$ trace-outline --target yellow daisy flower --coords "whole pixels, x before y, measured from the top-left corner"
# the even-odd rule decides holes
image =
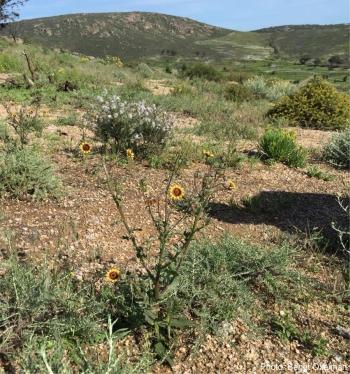
[[[80,149],[83,154],[89,154],[91,152],[92,148],[92,146],[88,143],[85,142],[80,145]]]
[[[169,194],[171,199],[175,201],[178,201],[183,199],[185,195],[185,194],[184,190],[182,186],[178,184],[173,184],[169,189]]]
[[[227,188],[231,190],[232,191],[236,191],[237,189],[236,183],[232,180],[229,180],[227,186]]]
[[[135,156],[134,152],[130,149],[127,149],[126,154],[128,159],[133,160],[134,160]]]
[[[117,282],[120,278],[121,277],[121,273],[119,269],[115,268],[112,268],[106,273],[105,278],[107,282],[113,283]]]

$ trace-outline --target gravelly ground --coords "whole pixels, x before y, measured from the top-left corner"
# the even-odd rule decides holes
[[[0,226],[16,233],[15,240],[17,251],[23,255],[34,259],[60,252],[73,263],[81,279],[112,264],[127,268],[136,266],[136,259],[128,242],[121,237],[125,234],[119,222],[114,205],[104,183],[101,161],[98,155],[89,157],[87,173],[82,162],[64,149],[68,145],[78,145],[80,137],[79,129],[71,126],[60,127],[50,126],[47,133],[56,134],[58,138],[52,157],[64,182],[65,194],[61,200],[38,203],[5,199],[1,201],[1,211],[5,217],[0,221]],[[227,176],[235,180],[238,188],[234,193],[223,192],[217,195],[215,203],[212,208],[212,222],[203,234],[207,238],[216,238],[227,232],[256,243],[269,244],[278,242],[284,237],[299,233],[308,234],[314,230],[329,229],[330,222],[339,219],[341,213],[334,197],[345,192],[349,175],[345,172],[332,169],[323,163],[320,167],[335,176],[334,180],[327,182],[307,176],[305,171],[292,169],[280,164],[269,166],[259,163],[253,163],[234,170],[227,170]],[[330,361],[314,358],[294,342],[283,342],[269,334],[259,337],[239,320],[224,326],[217,336],[208,336],[194,355],[191,348],[185,345],[178,351],[173,369],[175,373],[325,373],[341,371],[347,362],[347,341],[333,333],[334,327],[339,323],[346,326],[349,316],[344,308],[342,312],[331,298],[321,303],[300,306],[306,319],[302,321],[308,329],[313,329],[326,337],[332,354]],[[164,171],[152,169],[137,163],[132,166],[111,166],[112,175],[123,185],[127,218],[139,229],[138,237],[145,238],[152,233],[152,227],[140,193],[137,188],[140,178],[146,178],[155,196],[161,192],[166,175]],[[329,139],[332,133],[297,129],[297,139],[302,145],[318,148]],[[194,171],[203,167],[198,164],[184,170],[179,179],[184,186],[190,185]],[[339,281],[338,274],[327,274],[327,269],[321,266],[317,276],[328,285]],[[259,209],[253,211],[242,204],[242,200],[248,196],[259,196],[261,203]],[[238,148],[248,151],[257,147],[253,142],[244,142]],[[157,374],[171,372],[162,366],[154,369]],[[182,118],[179,127],[186,127],[186,119]],[[282,313],[271,305],[271,313]],[[322,371],[321,364],[334,366],[324,366]]]

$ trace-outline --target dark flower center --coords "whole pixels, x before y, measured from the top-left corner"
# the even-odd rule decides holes
[[[118,272],[117,271],[113,271],[109,273],[109,275],[110,279],[114,280],[118,278],[119,276]]]
[[[176,187],[176,188],[173,189],[173,192],[174,196],[178,197],[182,195],[182,193],[181,189]]]
[[[90,151],[90,145],[88,144],[83,144],[83,147],[82,147],[84,151]]]

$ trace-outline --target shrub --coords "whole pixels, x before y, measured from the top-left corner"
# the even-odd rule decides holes
[[[265,99],[274,100],[278,99],[282,97],[290,94],[294,91],[296,86],[288,81],[282,80],[275,80],[267,81],[264,77],[258,76],[249,79],[244,82],[244,86],[250,90],[257,97]]]
[[[235,102],[248,101],[254,99],[254,94],[246,87],[240,84],[231,84],[226,88],[225,93],[225,98],[228,100],[237,101]]]
[[[338,167],[350,169],[350,128],[340,133],[335,135],[330,142],[324,149],[323,154],[324,159],[333,165]]]
[[[222,78],[222,74],[212,66],[210,65],[198,63],[192,66],[188,67],[183,71],[183,75],[191,79],[197,78],[204,79],[211,81],[220,81]]]
[[[312,57],[308,55],[306,55],[302,56],[299,60],[299,61],[301,65],[305,65],[306,63],[312,59]]]
[[[287,247],[266,249],[232,237],[225,237],[216,242],[202,242],[195,245],[181,270],[180,277],[182,281],[179,286],[177,298],[182,300],[187,314],[199,317],[201,321],[201,326],[215,332],[223,321],[230,321],[238,317],[245,319],[249,316],[249,311],[252,305],[252,300],[261,297],[262,299],[268,295],[288,292],[287,283],[294,278],[293,273],[289,268],[293,252]],[[255,289],[259,289],[259,294],[254,293]]]
[[[142,75],[143,78],[150,78],[153,74],[153,70],[145,63],[140,63],[137,67],[138,72]]]
[[[7,123],[12,129],[18,138],[19,142],[22,146],[28,144],[30,135],[34,133],[41,135],[44,125],[39,116],[40,103],[38,100],[34,107],[23,106],[18,109],[13,109],[5,104],[5,107],[8,115],[7,119]]]
[[[318,166],[312,166],[308,168],[307,172],[307,176],[311,178],[316,178],[325,181],[330,181],[334,180],[334,176],[322,171]]]
[[[260,141],[260,147],[262,151],[268,158],[272,160],[281,162],[289,166],[294,167],[304,167],[306,163],[306,159],[307,153],[302,147],[297,146],[295,138],[295,134],[291,132],[287,132],[281,129],[267,129],[264,134]]]
[[[348,95],[338,92],[335,87],[326,81],[318,78],[314,78],[310,81],[296,93],[288,97],[282,97],[268,113],[268,115],[275,118],[284,117],[288,119],[292,124],[319,129],[342,129],[349,126],[350,110],[350,100]]]
[[[270,100],[276,100],[282,97],[287,96],[295,92],[296,90],[296,85],[293,84],[286,80],[273,80],[268,87],[267,94],[267,98]]]
[[[85,83],[87,77],[84,77],[80,74],[74,69],[67,69],[59,68],[52,76],[52,81],[55,81],[57,85],[57,91],[62,92],[67,92],[77,90],[81,87],[81,85]]]
[[[172,120],[166,113],[162,112],[154,105],[149,106],[142,102],[129,102],[123,101],[117,96],[110,96],[106,93],[98,98],[98,103],[96,109],[96,116],[94,122],[94,129],[98,137],[105,143],[112,141],[113,145],[117,151],[125,153],[126,149],[133,149],[136,154],[145,157],[155,153],[164,148],[165,145],[170,136],[172,125]]]
[[[328,61],[331,67],[332,66],[336,66],[340,65],[344,63],[344,59],[342,57],[338,55],[333,55],[335,56],[331,56],[328,60]]]
[[[5,152],[3,150],[0,154],[0,194],[3,195],[5,194],[17,198],[25,198],[29,197],[34,200],[41,200],[50,197],[58,197],[60,193],[60,189],[61,185],[57,177],[53,173],[53,169],[50,163],[41,157],[41,156],[35,149],[27,147],[21,149],[14,147]]]

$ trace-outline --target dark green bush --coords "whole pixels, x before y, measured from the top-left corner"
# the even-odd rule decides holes
[[[295,135],[293,132],[287,132],[281,129],[276,129],[272,128],[267,130],[266,130],[260,141],[260,147],[263,153],[270,159],[276,161],[281,162],[291,167],[304,167],[306,163],[307,151],[301,147],[296,144]]]
[[[225,93],[225,98],[232,101],[239,102],[253,100],[255,96],[254,95],[249,89],[244,86],[240,84],[231,84],[226,88]]]
[[[188,78],[192,79],[196,78],[205,79],[209,81],[220,81],[222,78],[222,74],[212,66],[207,64],[206,64],[199,63],[192,66],[188,67],[183,71],[183,75]]]
[[[318,78],[314,78],[298,91],[294,94],[284,97],[277,101],[275,105],[268,113],[269,117],[280,118],[286,118],[294,125],[319,129],[344,129],[350,125],[350,99],[348,95],[338,92],[336,88],[328,82]]]
[[[323,153],[324,159],[333,165],[337,167],[350,169],[350,129],[347,130],[335,135],[329,143],[324,149]]]

